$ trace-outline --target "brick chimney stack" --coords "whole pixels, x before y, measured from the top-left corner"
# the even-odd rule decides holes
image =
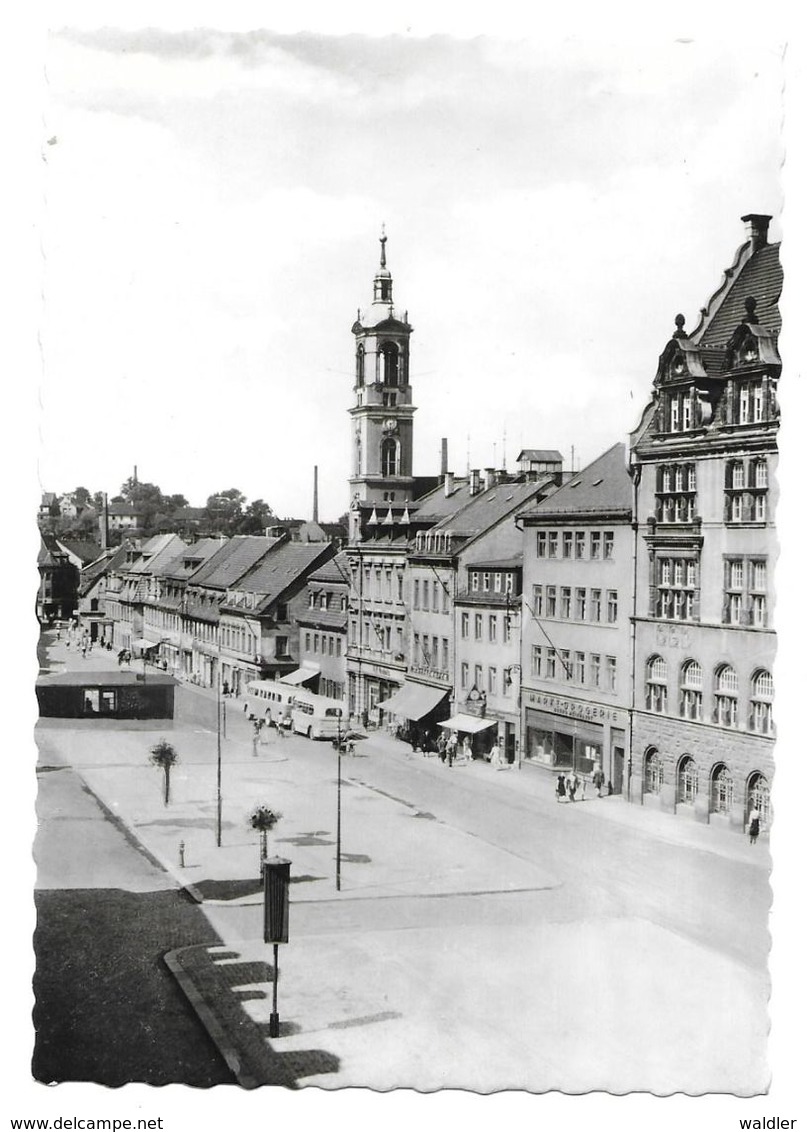
[[[752,245],[752,252],[756,252],[768,243],[768,229],[772,216],[763,214],[747,214],[741,218],[746,226],[746,236]]]

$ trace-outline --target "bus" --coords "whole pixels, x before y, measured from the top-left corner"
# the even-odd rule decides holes
[[[343,708],[341,702],[327,697],[317,695],[302,689],[295,691],[291,714],[291,725],[294,732],[305,735],[310,739],[337,738],[341,732],[345,731],[347,726]]]
[[[246,710],[249,720],[258,720],[281,727],[288,728],[291,724],[292,705],[298,690],[293,687],[274,680],[250,681],[246,688]]]

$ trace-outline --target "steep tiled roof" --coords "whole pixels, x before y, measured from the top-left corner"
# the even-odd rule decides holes
[[[350,576],[348,556],[345,551],[340,551],[336,556],[314,570],[309,577],[309,582],[312,586],[316,584],[347,584]]]
[[[432,529],[436,531],[449,531],[461,535],[475,536],[493,527],[509,514],[526,506],[542,493],[556,490],[549,478],[519,482],[498,484],[471,497],[466,506],[460,511],[445,518]]]
[[[159,573],[164,577],[178,580],[187,579],[225,545],[221,538],[206,538],[197,541],[186,547],[164,564]]]
[[[632,507],[632,484],[627,468],[627,459],[625,447],[622,443],[617,443],[585,468],[576,474],[549,497],[522,515],[538,517],[580,513],[589,514],[623,512],[630,515]]]
[[[701,346],[723,349],[736,328],[746,315],[745,300],[749,297],[756,299],[756,320],[767,329],[777,334],[781,328],[781,318],[778,305],[783,283],[783,273],[779,258],[779,244],[765,244],[742,266],[714,316],[702,332],[692,335]]]
[[[126,561],[127,546],[123,544],[117,547],[107,549],[98,558],[83,569],[81,573],[80,594],[85,594],[100,577],[123,566]]]
[[[101,548],[99,544],[88,540],[76,540],[59,538],[58,540],[60,545],[81,560],[82,564],[88,564],[96,560],[101,553]]]
[[[160,571],[165,564],[170,562],[187,546],[178,535],[169,533],[155,536],[147,542],[143,548],[143,556],[129,567],[127,572],[133,574],[151,574]]]
[[[557,450],[525,449],[518,454],[517,461],[529,460],[547,462],[562,462],[562,454]]]
[[[207,587],[225,589],[234,584],[244,575],[274,546],[282,540],[276,538],[261,536],[234,536],[226,543],[202,566],[194,574],[192,580],[193,584]]]
[[[252,569],[239,580],[237,589],[262,595],[257,607],[259,611],[278,598],[289,586],[302,577],[325,556],[332,555],[334,547],[329,543],[309,544],[305,543],[285,542],[275,548]]]

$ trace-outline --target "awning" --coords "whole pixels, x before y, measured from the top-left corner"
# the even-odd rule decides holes
[[[320,666],[310,665],[300,668],[280,678],[280,682],[290,685],[298,686],[315,677],[320,674]]]
[[[142,638],[134,641],[131,646],[133,648],[142,651],[146,651],[160,647],[160,642],[151,641]]]
[[[421,719],[437,706],[449,693],[449,688],[438,688],[407,681],[393,696],[377,705],[379,708],[407,719],[416,721]]]
[[[498,719],[488,719],[460,713],[439,724],[443,728],[464,733],[473,734],[498,725]]]

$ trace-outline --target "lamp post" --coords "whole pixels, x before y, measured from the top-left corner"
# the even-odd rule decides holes
[[[336,890],[341,891],[341,745],[342,741],[341,734],[341,724],[342,712],[340,707],[337,711],[337,816],[336,839]]]
[[[518,720],[516,739],[517,761],[517,767],[520,771],[522,767],[522,731],[523,731],[521,719],[521,681],[522,669],[520,664],[516,663],[509,666],[507,670],[507,675],[510,685],[512,685],[513,676],[513,672],[518,672],[518,678],[516,708],[517,722]]]
[[[216,838],[217,847],[221,847],[222,841],[222,749],[221,714],[220,675],[217,671],[217,681],[216,685],[217,693],[216,700],[217,722],[217,805]]]

